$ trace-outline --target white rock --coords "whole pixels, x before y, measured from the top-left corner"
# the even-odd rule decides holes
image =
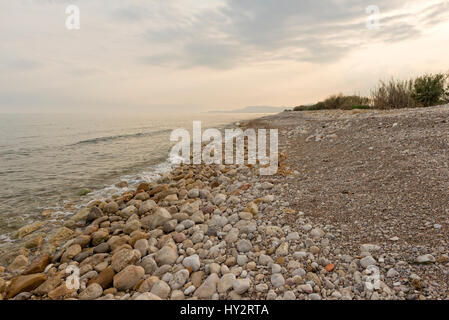
[[[171,290],[169,285],[164,281],[160,280],[161,281],[157,281],[152,287],[151,292],[152,293],[158,296],[163,299],[166,299],[169,295]]]
[[[141,294],[137,296],[134,300],[163,300],[160,297],[150,292],[146,292],[146,293]]]
[[[261,188],[265,190],[271,189],[273,188],[273,184],[268,182],[264,182],[261,184]]]
[[[277,295],[275,291],[274,290],[270,290],[267,295],[267,300],[275,300],[277,297]]]
[[[272,264],[272,272],[273,274],[277,273],[281,273],[282,269],[280,265],[278,264]]]
[[[283,300],[296,300],[296,297],[294,293],[292,292],[294,291],[289,291],[291,290],[287,291],[284,293]]]
[[[320,295],[316,293],[311,293],[313,294],[309,294],[309,298],[312,300],[321,300],[321,296]]]
[[[171,265],[175,263],[178,257],[178,255],[177,250],[176,250],[170,246],[166,245],[155,254],[155,260],[159,266],[166,265]]]
[[[285,282],[285,280],[281,273],[275,273],[277,274],[272,274],[271,278],[271,282],[274,287],[276,288],[280,288],[284,286]]]
[[[259,257],[259,264],[266,266],[273,262],[272,258],[270,256],[263,254],[262,253]]]
[[[237,264],[240,266],[244,266],[248,261],[248,259],[246,255],[238,255],[237,258]]]
[[[212,297],[216,292],[217,288],[217,284],[220,280],[217,274],[213,273],[207,278],[206,279],[200,287],[195,291],[194,296],[198,297],[200,299],[211,299]]]
[[[396,277],[400,275],[399,274],[394,268],[390,268],[387,273],[386,276],[390,278],[392,277]]]
[[[429,254],[424,254],[426,255],[422,255],[418,257],[417,256],[416,263],[422,264],[426,264],[433,263],[436,261],[433,255]]]
[[[198,255],[196,254],[195,254],[188,257],[184,258],[183,262],[182,262],[185,267],[189,267],[193,272],[198,271],[200,268],[200,259]]]
[[[370,253],[378,251],[382,248],[381,247],[377,245],[371,244],[362,244],[360,247],[360,251],[362,252],[366,252]]]
[[[194,288],[196,287],[192,285],[188,287],[184,292],[185,295],[189,295],[194,292],[196,288]]]
[[[244,253],[248,252],[252,249],[252,245],[250,241],[245,239],[244,239],[237,241],[237,250],[240,252]]]
[[[276,251],[276,255],[280,256],[284,256],[288,255],[289,247],[288,243],[286,242],[284,242],[280,244]]]
[[[217,285],[217,291],[220,293],[225,293],[230,290],[233,286],[233,284],[236,279],[235,275],[233,273],[230,273],[223,275]]]
[[[319,228],[315,228],[310,231],[310,233],[311,237],[316,240],[319,239],[325,235],[324,231]]]
[[[185,269],[182,269],[175,273],[175,274],[170,282],[170,287],[173,289],[171,290],[176,290],[182,288],[189,278],[189,271]]]
[[[299,233],[297,232],[292,232],[288,234],[286,238],[287,241],[292,241],[299,240],[300,238]]]
[[[377,262],[376,261],[373,257],[369,256],[366,256],[360,260],[360,263],[363,268],[366,268],[372,265],[376,265]]]
[[[223,203],[225,200],[226,202],[226,195],[222,194],[217,194],[214,198],[214,203],[215,205],[219,205]]]
[[[250,279],[238,279],[233,282],[233,287],[234,291],[238,293],[238,294],[242,294],[247,291],[250,287],[251,283]]]
[[[98,298],[103,294],[103,290],[101,286],[97,283],[94,283],[90,285],[79,295],[79,299],[82,300],[92,300]]]
[[[266,292],[268,289],[268,285],[263,283],[261,284],[256,285],[255,289],[256,289],[257,292]]]
[[[309,284],[302,284],[304,285],[299,285],[298,288],[300,292],[311,293],[313,293],[313,289],[311,285]]]
[[[171,215],[166,209],[162,208],[158,208],[154,214],[153,213],[150,226],[153,230],[154,229],[158,227],[161,226],[166,222],[172,219]]]

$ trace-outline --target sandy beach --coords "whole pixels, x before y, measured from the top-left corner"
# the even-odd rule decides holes
[[[241,299],[362,300],[449,299],[449,220],[448,121],[449,109],[447,105],[438,107],[382,111],[374,110],[287,112],[243,122],[242,127],[279,129],[279,170],[275,176],[260,176],[258,165],[182,165],[155,181],[140,183],[127,192],[106,199],[92,201],[74,215],[66,217],[61,226],[43,235],[39,233],[43,224],[35,223],[19,230],[24,244],[2,252],[0,258],[0,299],[83,299],[129,300],[190,299],[236,300]]]

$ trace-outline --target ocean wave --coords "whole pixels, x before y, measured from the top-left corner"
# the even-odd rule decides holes
[[[76,143],[72,144],[73,145],[93,144],[112,141],[124,139],[134,138],[149,137],[169,133],[173,130],[169,129],[164,129],[166,130],[161,130],[149,132],[143,132],[132,134],[127,134],[110,136],[94,138],[80,141]]]

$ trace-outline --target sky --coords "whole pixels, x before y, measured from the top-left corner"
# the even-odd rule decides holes
[[[336,93],[367,95],[380,79],[398,78],[406,79],[420,74],[449,71],[449,0],[320,0],[163,0],[0,0],[0,113],[31,112],[127,114],[229,110],[258,105],[291,107],[314,102]],[[70,4],[79,7],[80,29],[69,30],[65,23],[74,16],[65,10]]]

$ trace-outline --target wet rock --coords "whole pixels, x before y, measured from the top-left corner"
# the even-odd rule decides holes
[[[26,275],[20,276],[13,278],[7,290],[6,299],[12,298],[18,294],[22,292],[29,292],[35,289],[44,282],[47,278],[45,274],[41,273]]]
[[[94,207],[91,207],[89,212],[86,218],[86,222],[88,223],[97,219],[103,216],[104,215],[101,209],[97,207],[93,206]]]
[[[77,222],[81,221],[86,220],[89,214],[90,210],[90,208],[81,208],[77,213],[70,217],[70,220],[74,220],[72,221]]]
[[[74,232],[66,227],[62,227],[58,229],[50,236],[49,241],[49,243],[54,245],[56,246],[60,244],[62,242],[66,240],[67,240],[73,236]]]
[[[17,236],[18,238],[22,238],[27,235],[41,228],[44,224],[43,222],[38,221],[20,228],[17,232]]]
[[[51,256],[48,254],[42,254],[34,259],[31,263],[25,270],[22,274],[23,275],[27,275],[37,273],[42,273],[49,264],[50,264],[51,260]]]
[[[22,272],[25,268],[28,265],[29,261],[27,257],[23,255],[18,255],[13,261],[11,264],[9,264],[7,269],[11,272],[18,273]]]

